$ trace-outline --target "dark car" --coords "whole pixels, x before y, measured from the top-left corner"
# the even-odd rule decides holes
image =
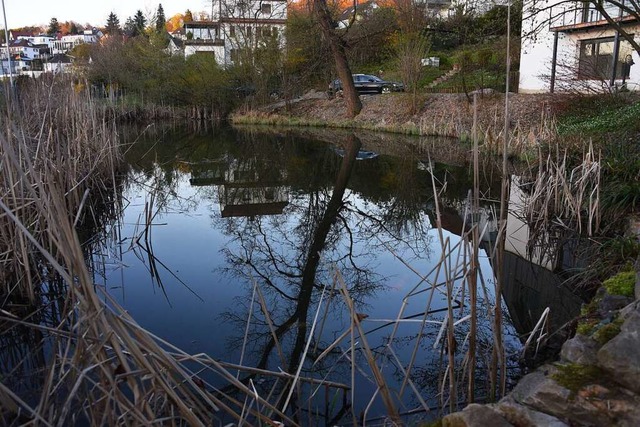
[[[353,74],[352,76],[356,90],[360,93],[382,93],[399,92],[404,91],[404,83],[398,82],[386,81],[374,75],[358,74]],[[343,89],[341,79],[335,79],[330,83],[328,92],[332,96],[336,94],[340,94]]]

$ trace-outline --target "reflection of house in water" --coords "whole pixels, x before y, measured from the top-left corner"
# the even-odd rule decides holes
[[[192,177],[189,182],[194,186],[213,185],[218,185],[219,203],[222,217],[249,217],[263,215],[280,215],[288,204],[289,187],[285,185],[286,179],[286,172],[254,158],[246,159],[225,159],[204,164],[196,165],[192,168]]]
[[[504,277],[503,296],[517,332],[523,334],[531,332],[545,309],[550,307],[549,330],[554,331],[578,315],[582,300],[565,286],[562,271],[575,267],[575,259],[567,244],[561,245],[548,238],[543,239],[547,248],[543,250],[539,247],[531,251],[527,250],[531,232],[523,213],[527,195],[520,187],[520,179],[514,176],[511,185],[505,244],[504,263]],[[459,235],[462,230],[463,219],[466,211],[466,226],[478,223],[480,231],[485,230],[481,244],[488,253],[494,243],[497,230],[497,212],[489,206],[481,207],[479,213],[473,214],[466,209],[466,200],[444,200],[445,207],[442,214],[444,228]],[[459,218],[457,223],[450,213],[455,210]]]
[[[528,251],[527,246],[531,237],[530,227],[525,220],[524,208],[528,195],[522,190],[520,177],[512,177],[506,235],[504,261],[505,284],[503,294],[518,333],[526,333],[531,331],[546,308],[550,307],[550,331],[554,331],[573,318],[578,315],[582,300],[563,284],[564,280],[557,273],[574,266],[567,264],[568,259],[561,256],[563,247],[552,241],[547,236],[543,238],[546,248],[538,247]]]

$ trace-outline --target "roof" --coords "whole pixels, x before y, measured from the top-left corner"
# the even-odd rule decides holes
[[[11,35],[15,38],[16,37],[21,37],[19,36],[28,37],[32,37],[34,34],[32,32],[26,31],[20,31],[10,30]]]
[[[191,28],[208,28],[217,27],[219,26],[219,22],[215,21],[188,21],[184,22],[184,28],[190,27]]]
[[[374,0],[364,2],[354,5],[348,7],[342,11],[337,21],[345,21],[350,19],[354,14],[361,15],[366,15],[370,13],[379,7],[378,3]]]
[[[183,48],[184,46],[184,42],[181,38],[170,36],[170,41],[174,43],[174,45],[178,48]]]
[[[19,39],[21,40],[15,40],[10,42],[10,47],[35,47],[35,45],[31,42],[30,41],[23,39]]]

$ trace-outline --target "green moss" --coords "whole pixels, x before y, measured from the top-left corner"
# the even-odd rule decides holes
[[[630,297],[634,297],[636,274],[634,271],[629,271],[620,273],[606,280],[603,284],[608,293],[612,295],[620,295]]]
[[[590,336],[594,331],[598,323],[598,320],[594,319],[584,319],[578,324],[576,332],[581,335]]]
[[[620,329],[622,324],[623,323],[621,319],[616,319],[616,320],[599,328],[593,335],[593,338],[601,345],[605,344],[620,333]]]
[[[584,387],[591,384],[598,383],[598,381],[604,374],[602,370],[596,366],[576,364],[567,364],[565,365],[557,365],[558,371],[551,376],[557,383],[569,390],[574,394]]]

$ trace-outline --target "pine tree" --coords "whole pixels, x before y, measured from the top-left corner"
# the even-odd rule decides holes
[[[124,25],[124,34],[130,37],[134,37],[139,34],[137,34],[137,29],[133,17],[128,17]]]
[[[192,12],[188,9],[187,9],[184,15],[184,22],[191,22],[194,20],[193,17]]]
[[[52,17],[47,30],[47,34],[51,36],[53,36],[60,31],[60,25],[57,19],[58,18]]]
[[[144,34],[145,29],[147,21],[143,14],[141,10],[138,10],[135,15],[134,14],[133,20],[135,27],[135,32],[134,37],[139,35]]]
[[[159,4],[158,9],[156,15],[156,30],[158,33],[162,33],[166,31],[166,20],[162,4]]]
[[[73,35],[77,35],[79,33],[79,29],[76,23],[72,21],[69,27],[69,34]]]
[[[121,29],[118,17],[116,15],[114,12],[111,12],[108,17],[105,29],[105,33],[111,35],[115,35],[120,34],[122,30]]]

